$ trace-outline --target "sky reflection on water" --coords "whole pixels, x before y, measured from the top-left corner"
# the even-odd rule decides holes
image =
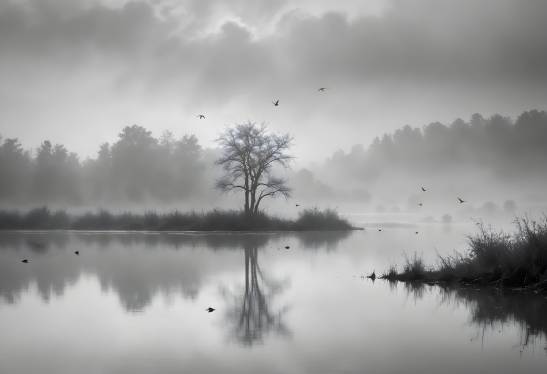
[[[382,233],[372,230],[349,233],[184,234],[128,233],[0,233],[0,372],[13,373],[82,373],[211,372],[322,373],[345,372],[492,372],[542,372],[546,363],[547,299],[543,296],[433,287],[409,287],[360,277],[374,269],[379,272],[395,261],[400,261],[403,251],[420,251],[428,258],[464,247],[466,231],[457,227],[424,226],[419,229],[423,236],[416,239],[415,228],[386,228]],[[30,264],[20,264],[21,258],[30,258]],[[212,313],[204,311],[210,305],[218,310]]]

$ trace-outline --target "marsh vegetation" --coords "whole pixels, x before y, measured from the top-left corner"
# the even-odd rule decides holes
[[[481,285],[495,287],[529,289],[543,292],[547,291],[547,216],[540,221],[532,221],[526,218],[522,218],[515,221],[516,229],[513,234],[499,232],[480,224],[479,233],[468,237],[468,252],[463,254],[459,253],[446,256],[438,255],[438,265],[429,268],[418,254],[407,257],[401,271],[394,266],[390,267],[381,278],[407,282],[434,282],[457,283],[468,285]]]
[[[53,211],[46,207],[41,207],[25,212],[15,210],[11,211],[0,211],[0,230],[117,230],[178,231],[295,231],[332,230],[353,230],[352,224],[333,210],[303,209],[296,219],[289,219],[281,218],[261,212],[250,215],[244,211],[232,210],[225,211],[215,210],[208,212],[182,212],[176,211],[165,213],[159,213],[152,211],[140,214],[128,212],[115,214],[105,210],[80,214],[70,214],[63,210]]]

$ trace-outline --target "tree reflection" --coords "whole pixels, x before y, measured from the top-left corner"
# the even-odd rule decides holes
[[[282,290],[282,284],[265,279],[257,263],[257,249],[281,247],[289,243],[296,248],[315,251],[336,250],[340,241],[348,236],[350,232],[269,233],[192,233],[98,232],[0,232],[0,302],[17,303],[22,294],[36,290],[43,301],[47,302],[54,297],[62,295],[67,287],[77,284],[83,274],[95,276],[103,292],[112,292],[117,295],[123,308],[129,312],[145,310],[157,295],[179,295],[187,299],[196,299],[204,283],[223,271],[231,271],[241,267],[240,251],[244,247],[246,256],[245,308],[249,311],[261,310],[262,326],[273,323],[277,317],[267,308],[267,301]],[[20,260],[27,257],[32,260],[28,266],[21,266]],[[73,255],[74,250],[80,250],[80,256]],[[248,304],[253,300],[262,300],[252,305]]]
[[[463,306],[470,312],[470,322],[484,332],[489,330],[501,332],[504,326],[517,326],[521,332],[520,341],[517,345],[523,349],[529,345],[533,346],[537,343],[547,342],[547,300],[543,294],[489,288],[479,289],[468,287],[460,287],[448,285],[431,285],[415,282],[404,283],[405,291],[417,301],[431,292],[439,292],[441,304]]]
[[[247,346],[263,342],[264,337],[272,332],[285,336],[290,335],[290,332],[283,322],[283,316],[286,311],[286,307],[274,313],[271,308],[271,303],[273,298],[283,291],[284,287],[284,283],[270,279],[264,275],[258,263],[258,249],[256,246],[244,247],[245,265],[245,281],[242,295],[233,297],[234,302],[233,307],[228,310],[227,316],[232,326],[231,335],[240,343]]]

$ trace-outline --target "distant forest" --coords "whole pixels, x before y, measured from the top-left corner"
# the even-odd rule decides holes
[[[3,139],[0,149],[0,200],[7,202],[81,204],[112,201],[131,202],[154,200],[169,202],[207,195],[201,189],[205,186],[212,187],[212,182],[206,179],[206,166],[212,163],[205,161],[206,155],[195,136],[189,134],[177,140],[168,132],[158,139],[152,136],[151,132],[142,127],[134,125],[125,127],[114,144],[101,144],[97,157],[80,161],[75,153],[69,152],[65,146],[44,141],[38,149],[33,152],[24,149],[17,139]]]
[[[176,139],[169,131],[157,139],[143,127],[134,125],[123,129],[115,143],[101,145],[95,158],[80,160],[76,154],[69,152],[65,146],[45,141],[35,151],[26,150],[17,139],[0,137],[0,201],[4,205],[27,205],[53,203],[68,205],[104,205],[110,202],[127,203],[156,201],[168,204],[186,200],[207,202],[204,208],[210,208],[219,194],[213,190],[217,175],[214,165],[216,150],[202,148],[194,135],[187,135]],[[344,196],[349,199],[366,197],[366,191],[355,196],[351,195],[350,181],[359,181],[363,188],[386,172],[436,175],[443,172],[456,174],[460,171],[479,170],[497,177],[511,179],[547,176],[547,112],[533,110],[522,113],[515,121],[497,114],[487,118],[475,113],[468,122],[457,118],[452,124],[432,123],[421,128],[404,127],[392,133],[376,138],[368,148],[361,145],[354,146],[349,152],[337,151],[317,170],[301,170],[289,175],[289,181],[294,189],[296,197],[323,200]],[[344,174],[347,181],[343,186],[335,182],[340,174]]]
[[[391,134],[386,134],[381,137],[377,137],[367,149],[360,145],[355,145],[349,152],[337,151],[327,162],[324,168],[338,171],[351,177],[363,180],[373,180],[387,171],[404,172],[415,174],[430,175],[441,172],[451,173],[474,170],[480,170],[487,174],[501,178],[509,178],[537,176],[547,176],[547,112],[534,110],[524,112],[515,120],[497,114],[487,118],[475,113],[468,122],[458,119],[448,125],[437,122],[427,125],[422,128],[413,128],[407,125]]]

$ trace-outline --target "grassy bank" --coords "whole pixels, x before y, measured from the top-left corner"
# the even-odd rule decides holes
[[[516,224],[516,230],[514,234],[492,231],[481,226],[479,234],[469,237],[469,247],[467,253],[444,257],[440,256],[437,265],[428,267],[420,257],[416,255],[407,258],[400,272],[394,265],[380,278],[390,280],[408,282],[432,282],[457,283],[465,285],[475,285],[547,291],[547,217],[540,222],[530,221],[526,219],[517,219]]]
[[[60,230],[64,229],[77,230],[131,230],[168,231],[274,231],[349,230],[353,229],[350,223],[332,210],[307,209],[302,211],[296,220],[283,219],[262,213],[249,217],[241,211],[223,211],[215,210],[204,213],[191,212],[185,213],[176,211],[169,213],[148,212],[143,214],[127,213],[114,214],[103,210],[93,213],[74,215],[69,214],[65,211],[52,211],[46,207],[41,207],[26,212],[12,211],[0,211],[0,230]]]

